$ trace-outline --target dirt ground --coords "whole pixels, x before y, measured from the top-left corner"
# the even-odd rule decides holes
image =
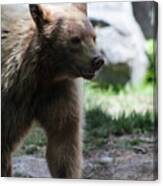
[[[85,154],[85,164],[84,173],[83,177],[91,179],[99,179],[122,180],[153,180],[157,178],[157,160],[155,150],[154,148],[156,147],[155,142],[153,136],[147,135],[127,135],[119,137],[111,136],[108,141],[108,143],[101,148],[97,149]],[[140,144],[136,144],[138,138],[140,140]],[[135,146],[133,138],[135,140]]]
[[[120,137],[110,136],[108,139],[108,143],[102,146],[84,153],[84,158],[83,175],[82,177],[86,179],[94,179],[117,180],[153,180],[157,178],[157,164],[156,159],[157,161],[156,155],[154,152],[155,143],[155,139],[152,135],[146,134],[147,135],[142,134],[136,135],[125,135]],[[21,151],[21,156],[17,156],[13,158],[13,164],[14,164],[13,168],[14,176],[19,177],[50,177],[44,156],[46,148],[42,146],[42,149],[37,149],[37,147],[32,146],[28,147],[28,151],[24,151],[24,155],[22,155],[22,148]]]

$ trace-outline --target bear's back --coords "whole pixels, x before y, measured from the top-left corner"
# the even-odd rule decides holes
[[[1,58],[2,60],[2,64],[6,61],[7,61],[10,54],[15,48],[18,45],[21,38],[28,34],[29,30],[31,27],[33,23],[29,12],[28,5],[24,4],[26,5],[2,5],[1,8],[1,24],[2,50],[2,54]]]
[[[30,14],[29,10],[28,5],[2,5],[1,8],[1,73],[1,79],[2,84],[1,89],[4,90],[9,88],[13,83],[15,78],[18,73],[20,67],[23,60],[23,56],[30,43],[32,39],[32,36],[34,32],[34,23]]]

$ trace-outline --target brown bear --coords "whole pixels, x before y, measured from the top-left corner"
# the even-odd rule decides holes
[[[95,44],[96,36],[93,28],[87,16],[86,4],[80,4],[49,6],[35,4],[23,9],[23,5],[2,5],[2,63],[1,67],[2,71],[1,77],[2,81],[1,88],[2,131],[1,138],[2,145],[1,154],[1,173],[3,177],[12,176],[11,154],[31,126],[33,121],[37,121],[46,132],[48,141],[46,157],[51,175],[57,178],[80,178],[81,174],[81,162],[82,158],[81,145],[81,133],[82,109],[80,105],[79,84],[78,79],[81,77],[88,79],[92,79],[96,71],[100,69],[104,61],[103,57],[97,49]]]

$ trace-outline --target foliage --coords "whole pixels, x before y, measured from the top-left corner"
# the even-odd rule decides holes
[[[145,79],[145,83],[150,83],[155,84],[156,82],[156,41],[153,39],[149,39],[147,42],[147,53],[149,61],[149,64]]]
[[[47,139],[43,130],[35,125],[34,125],[32,129],[31,128],[32,132],[27,137],[25,141],[25,145],[29,145],[33,144],[38,146],[42,146],[46,144],[47,143]]]

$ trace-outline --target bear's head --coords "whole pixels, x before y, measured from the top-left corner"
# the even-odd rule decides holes
[[[76,4],[60,6],[59,5],[53,6],[45,7],[41,5],[30,5],[30,12],[36,26],[38,35],[40,38],[41,43],[41,47],[48,57],[46,60],[47,65],[51,64],[50,65],[51,71],[54,67],[54,75],[56,79],[61,80],[66,78],[70,78],[83,77],[87,79],[92,79],[94,76],[96,71],[100,69],[104,62],[104,58],[96,47],[96,35],[92,25],[89,20],[87,16],[87,9],[86,4],[82,3],[78,3]]]

